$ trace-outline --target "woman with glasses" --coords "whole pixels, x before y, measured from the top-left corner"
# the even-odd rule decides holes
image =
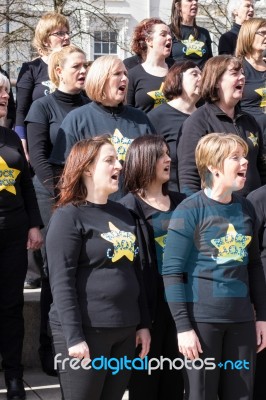
[[[237,42],[236,52],[236,56],[242,59],[245,77],[245,83],[241,103],[241,109],[246,112],[254,116],[261,129],[264,139],[264,145],[266,145],[266,65],[263,59],[263,51],[266,50],[266,19],[262,18],[253,18],[244,22],[240,30]]]
[[[258,124],[253,116],[245,112],[239,107],[239,103],[242,97],[245,81],[244,73],[240,59],[230,55],[220,55],[212,58],[207,61],[203,69],[200,86],[200,95],[205,100],[205,104],[192,113],[185,121],[181,129],[180,139],[177,148],[178,170],[179,187],[182,192],[188,195],[201,190],[201,183],[195,161],[195,149],[200,138],[213,132],[230,133],[235,133],[244,139],[248,146],[249,150],[247,158],[250,166],[248,170],[245,184],[241,190],[241,194],[245,196],[251,191],[256,189],[266,182],[266,171],[265,152],[261,133]]]
[[[39,56],[32,61],[23,63],[17,80],[16,91],[16,101],[17,105],[16,116],[16,123],[15,130],[21,139],[27,159],[29,159],[27,144],[27,135],[24,121],[32,102],[37,99],[50,93],[51,89],[51,83],[48,74],[48,56],[54,49],[63,47],[70,44],[70,38],[69,23],[66,17],[60,14],[53,12],[48,12],[42,16],[37,25],[35,31],[35,35],[33,41],[33,45]]]

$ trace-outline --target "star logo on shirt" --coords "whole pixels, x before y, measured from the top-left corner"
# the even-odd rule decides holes
[[[112,137],[111,136],[111,141],[117,153],[118,159],[120,161],[125,161],[126,154],[129,146],[133,141],[133,139],[128,138],[122,135],[122,133],[118,130],[120,129],[115,129],[115,130]]]
[[[260,107],[266,107],[266,87],[261,87],[263,88],[259,88],[254,91],[259,94],[262,98],[261,100]]]
[[[14,168],[10,168],[2,157],[0,157],[0,191],[5,190],[15,195],[16,195],[16,191],[15,186],[17,176],[22,172]]]
[[[248,138],[249,139],[250,139],[254,146],[254,147],[257,146],[258,146],[258,139],[254,134],[250,132]]]
[[[112,262],[115,262],[119,260],[124,256],[128,258],[128,260],[133,261],[135,253],[135,246],[136,236],[130,232],[122,231],[110,222],[109,223],[110,232],[100,234],[102,238],[113,244],[114,249],[112,253],[112,249],[108,249],[107,253],[107,257],[112,259]]]
[[[164,83],[163,81],[159,89],[157,90],[151,91],[147,93],[148,95],[154,99],[154,108],[155,108],[161,104],[166,103],[166,99],[163,93],[163,89]]]
[[[247,236],[237,233],[233,225],[229,223],[227,232],[225,236],[218,239],[212,239],[211,242],[218,250],[218,255],[216,259],[212,257],[218,264],[223,264],[229,261],[233,260],[237,261],[242,262],[244,257],[247,256],[247,252],[245,248],[247,247],[251,240],[251,236]]]
[[[202,57],[204,52],[203,50],[204,42],[203,42],[196,40],[195,39],[193,35],[190,35],[188,39],[186,40],[181,41],[186,47],[186,49],[183,49],[183,52],[185,52],[185,55],[190,56],[188,55],[194,54],[199,55],[197,56]]]
[[[164,249],[166,244],[166,239],[167,235],[165,235],[167,234],[163,235],[159,237],[155,238],[155,240],[159,245],[160,246]]]

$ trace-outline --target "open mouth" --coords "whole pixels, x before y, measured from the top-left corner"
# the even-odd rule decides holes
[[[119,88],[119,91],[125,92],[126,88],[126,86],[124,85],[120,85],[122,86],[119,86],[118,90]]]
[[[237,175],[243,178],[246,178],[246,171],[242,172],[239,172]]]
[[[170,168],[170,166],[166,166],[164,169],[165,172],[169,172]]]
[[[83,85],[85,82],[85,77],[80,77],[79,79],[78,77],[78,82],[82,83]]]
[[[116,181],[118,181],[119,174],[115,174],[111,176],[112,179]]]
[[[171,43],[167,43],[165,47],[168,49],[171,49]]]
[[[0,102],[0,106],[5,107],[7,107],[7,102]]]
[[[241,90],[242,92],[243,88],[243,85],[240,84],[235,87],[237,90]]]

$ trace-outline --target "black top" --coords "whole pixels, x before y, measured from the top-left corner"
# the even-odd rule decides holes
[[[21,138],[25,138],[25,129],[24,120],[27,115],[31,105],[33,101],[39,98],[49,94],[51,89],[51,82],[48,75],[48,66],[41,58],[37,58],[30,62],[23,63],[21,69],[19,73],[16,87],[17,91],[16,98],[17,103],[16,120],[16,131]],[[19,127],[24,128],[24,129],[17,128]]]
[[[0,229],[4,229],[15,228],[24,224],[29,228],[42,226],[42,222],[32,182],[30,176],[28,166],[20,140],[15,132],[4,127],[0,127]]]
[[[255,119],[250,115],[244,112],[237,106],[235,109],[235,117],[232,119],[214,104],[206,103],[189,116],[185,121],[181,130],[181,134],[177,149],[178,167],[178,177],[180,190],[188,195],[201,189],[201,185],[195,161],[195,149],[200,138],[209,133],[217,132],[220,133],[234,133],[241,137],[248,145],[249,150],[247,157],[249,163],[245,186],[239,193],[246,195],[253,190],[261,186],[262,183],[266,182],[266,163],[261,132]]]
[[[147,114],[150,121],[156,130],[157,134],[162,135],[170,147],[171,167],[170,180],[168,184],[168,188],[172,191],[178,191],[177,176],[177,164],[176,149],[177,141],[181,127],[183,123],[189,116],[189,114],[186,114],[176,109],[168,104],[163,104],[152,110]]]
[[[164,295],[163,282],[161,277],[163,256],[168,225],[173,211],[178,204],[183,200],[185,196],[179,193],[169,192],[171,203],[169,211],[164,212],[154,208],[146,203],[137,195],[129,193],[119,201],[121,203],[128,208],[135,220],[137,229],[137,237],[139,245],[140,257],[140,263],[147,296],[148,305],[152,322],[155,318],[158,302],[161,301],[165,302]]]
[[[265,185],[260,188],[250,193],[247,197],[247,199],[251,202],[254,207],[256,214],[258,222],[259,232],[259,240],[261,255],[261,260],[263,265],[265,277],[266,277],[266,200],[265,202],[266,196],[266,185]]]
[[[143,316],[143,303],[139,304],[140,287],[137,277],[138,259],[138,247],[136,243],[136,237],[134,221],[128,211],[120,204],[109,201],[103,205],[94,204],[87,202],[83,205],[79,206],[68,205],[56,210],[51,219],[47,233],[46,244],[50,280],[53,297],[53,302],[50,313],[50,319],[52,323],[61,325],[67,342],[68,348],[84,340],[83,327],[102,327],[111,328],[136,326],[140,321],[140,310]]]
[[[57,139],[51,154],[50,161],[53,164],[62,166],[72,147],[77,141],[95,136],[110,133],[112,140],[117,152],[119,161],[124,162],[128,147],[135,138],[143,135],[153,133],[154,131],[145,113],[132,107],[121,105],[115,108],[103,106],[94,102],[89,103],[69,113],[64,120],[59,130]],[[112,200],[121,198],[121,185],[120,190],[111,196]]]
[[[265,66],[265,71],[259,71],[254,68],[249,62],[244,59],[243,64],[245,76],[245,84],[242,98],[240,103],[242,110],[254,116],[262,132],[264,139],[264,143],[266,147],[266,82],[266,63]]]
[[[241,26],[242,25],[237,24],[234,22],[232,27],[229,31],[222,34],[219,40],[218,49],[218,53],[219,55],[224,54],[229,54],[234,55],[235,53],[236,45],[238,36]]]
[[[233,194],[231,203],[223,204],[208,198],[202,190],[182,202],[173,213],[169,226],[164,256],[163,271],[167,299],[179,333],[192,329],[191,321],[210,323],[238,323],[254,320],[253,302],[257,321],[266,321],[266,286],[259,251],[255,209],[250,202],[243,197]]]
[[[129,57],[123,60],[124,65],[126,66],[127,70],[129,70],[138,65],[139,64],[143,63],[143,59],[139,56],[138,55],[134,55],[134,56]]]
[[[137,65],[137,66],[129,70],[128,76],[129,80],[127,99],[127,103],[130,105],[140,109],[147,113],[148,112],[159,105],[166,102],[166,99],[162,91],[165,77],[159,77],[152,75],[145,71],[142,65]]]
[[[53,186],[53,170],[51,165],[48,161],[54,144],[56,140],[59,128],[63,120],[68,113],[74,109],[88,103],[90,100],[80,94],[68,94],[57,90],[49,95],[36,100],[32,104],[28,114],[25,120],[27,127],[27,132],[30,160],[31,164],[37,177],[42,184],[44,184],[49,191],[54,195]]]
[[[7,114],[6,118],[7,118],[6,126],[11,129],[13,126],[15,122],[16,112],[16,108],[13,93],[11,86],[11,82],[10,85],[9,98],[8,103]],[[7,77],[10,83],[10,79],[8,74],[0,65],[0,73],[1,73]]]
[[[198,67],[202,69],[206,61],[213,56],[212,52],[210,35],[207,29],[197,26],[198,33],[198,37],[199,38],[195,39],[194,34],[194,27],[192,26],[181,25],[181,40],[177,40],[177,39],[173,34],[172,38],[173,40],[171,56],[175,61],[184,60],[190,59],[198,65]]]

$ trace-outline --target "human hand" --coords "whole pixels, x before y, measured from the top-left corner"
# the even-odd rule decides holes
[[[28,233],[27,248],[28,249],[36,250],[40,248],[42,246],[43,242],[43,238],[39,228],[38,227],[34,227],[30,229],[29,229]]]
[[[266,348],[266,321],[256,321],[256,327],[257,345],[257,353]]]
[[[178,345],[180,353],[181,353],[187,358],[193,360],[199,358],[199,353],[203,353],[199,339],[194,330],[190,330],[190,331],[183,332],[177,334]]]
[[[68,349],[69,356],[80,359],[87,358],[85,359],[90,359],[90,355],[89,348],[86,342],[84,341],[83,341],[69,348]]]
[[[139,356],[142,360],[148,353],[150,349],[150,345],[151,339],[149,329],[145,329],[139,329],[136,333],[136,348],[140,343],[141,345],[141,351],[139,355]]]

